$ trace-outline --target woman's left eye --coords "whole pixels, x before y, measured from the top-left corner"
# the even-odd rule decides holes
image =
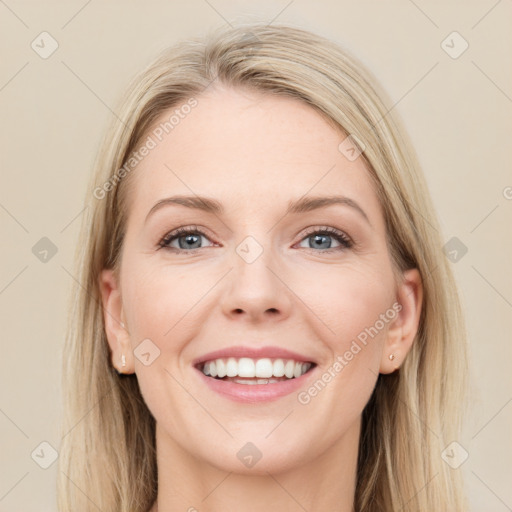
[[[326,227],[324,228],[316,228],[308,233],[302,238],[301,242],[306,241],[308,244],[308,249],[323,249],[319,252],[325,252],[338,251],[350,248],[353,244],[351,239],[344,233],[333,228]],[[191,252],[200,249],[205,247],[197,245],[201,243],[202,238],[209,240],[208,236],[196,227],[192,228],[180,228],[167,234],[159,243],[159,247],[170,249],[176,252]],[[332,248],[332,242],[333,238],[338,245]]]
[[[323,250],[319,252],[325,252],[338,251],[351,248],[353,244],[352,240],[344,233],[333,228],[327,227],[320,229],[316,228],[305,236],[302,240],[308,242],[308,248],[319,248]],[[332,247],[332,239],[334,239],[338,245],[337,247]]]

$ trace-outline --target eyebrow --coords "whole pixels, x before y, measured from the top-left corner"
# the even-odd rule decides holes
[[[289,201],[287,209],[284,215],[293,214],[305,213],[338,204],[348,206],[356,211],[371,225],[367,215],[358,203],[348,197],[342,196],[325,196],[310,197],[303,197],[295,201]],[[225,212],[221,203],[214,199],[206,197],[178,195],[159,200],[150,210],[146,216],[146,220],[156,211],[167,205],[180,205],[192,209],[196,209],[217,215],[221,215]]]

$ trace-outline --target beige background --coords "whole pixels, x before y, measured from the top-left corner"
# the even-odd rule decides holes
[[[0,511],[42,512],[56,510],[55,489],[57,463],[44,470],[37,464],[52,461],[49,447],[38,447],[44,440],[59,451],[60,387],[60,357],[66,318],[66,303],[73,276],[73,254],[91,164],[108,120],[128,79],[164,47],[181,38],[192,37],[230,22],[258,20],[288,23],[320,32],[342,44],[360,58],[381,81],[409,130],[425,172],[442,224],[444,240],[458,237],[469,251],[453,266],[463,297],[470,337],[474,407],[460,443],[470,455],[458,470],[465,474],[473,511],[498,512],[512,510],[512,394],[511,371],[512,285],[511,260],[512,183],[510,142],[512,133],[511,2],[507,0],[457,1],[398,0],[382,2],[280,0],[262,2],[210,0],[134,2],[88,0],[30,2],[2,0],[0,4],[0,38],[3,51],[0,71],[1,161],[0,215],[2,234],[2,263],[0,267],[0,306],[2,314],[0,369]],[[469,43],[469,48],[455,60],[444,51],[440,43],[455,30]],[[39,33],[47,30],[60,46],[45,60],[30,47],[33,40],[41,46]],[[42,237],[50,238],[58,252],[43,263],[31,250]],[[464,42],[449,37],[452,54]]]

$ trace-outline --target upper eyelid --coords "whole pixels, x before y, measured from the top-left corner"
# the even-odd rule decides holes
[[[182,233],[194,233],[196,232],[209,237],[214,237],[209,230],[200,226],[193,225],[176,228],[167,232],[161,239],[171,238],[175,236],[178,236]],[[302,232],[302,236],[306,236],[311,233],[317,232],[328,231],[333,231],[339,234],[344,235],[348,238],[351,238],[346,231],[332,226],[322,225],[314,225],[303,228]]]

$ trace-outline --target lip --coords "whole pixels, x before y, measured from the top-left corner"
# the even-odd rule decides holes
[[[214,378],[207,376],[199,369],[195,367],[193,372],[198,374],[199,379],[213,391],[224,397],[236,402],[253,403],[275,401],[296,391],[306,385],[307,381],[316,373],[317,367],[316,365],[299,377],[286,380],[274,383],[264,384],[240,384],[233,382]]]
[[[193,361],[193,367],[199,365],[205,362],[221,358],[227,358],[231,357],[238,358],[247,357],[253,359],[271,358],[272,359],[292,359],[298,362],[307,362],[316,363],[316,361],[312,359],[292,351],[282,348],[271,346],[260,347],[234,346],[227,348],[211,352],[200,357]]]

